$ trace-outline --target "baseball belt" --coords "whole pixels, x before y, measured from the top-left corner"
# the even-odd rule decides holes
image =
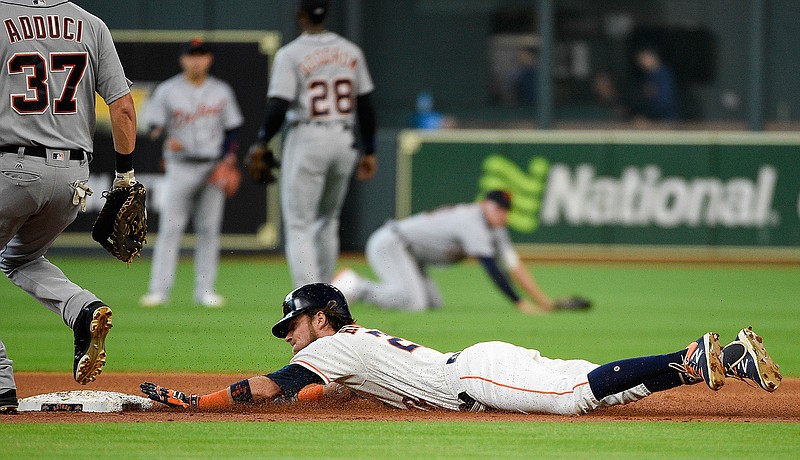
[[[48,151],[56,153],[60,152],[67,154],[69,160],[84,160],[87,156],[85,151],[78,149],[70,149],[48,148],[41,146],[2,146],[0,149],[3,153],[18,154],[21,148],[23,156],[30,156],[43,158],[47,158],[48,154]]]

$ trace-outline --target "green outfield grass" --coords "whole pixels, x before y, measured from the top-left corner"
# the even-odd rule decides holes
[[[491,283],[478,265],[467,264],[449,269],[434,270],[432,276],[439,282],[446,304],[441,310],[424,313],[383,311],[365,304],[354,303],[351,309],[358,322],[443,351],[455,351],[482,340],[502,340],[541,350],[546,356],[585,359],[600,362],[679,349],[709,330],[720,332],[723,343],[733,338],[741,326],[754,325],[787,376],[800,376],[800,358],[796,337],[800,329],[797,298],[800,293],[800,268],[773,267],[618,265],[575,265],[550,263],[531,267],[541,286],[553,296],[580,294],[594,299],[595,306],[590,312],[564,312],[541,317],[521,316]],[[76,283],[95,292],[114,309],[114,327],[108,345],[110,356],[107,372],[151,371],[262,372],[284,365],[290,357],[290,347],[270,334],[270,328],[280,316],[280,304],[291,286],[286,266],[281,260],[231,259],[221,262],[218,289],[230,302],[224,309],[208,309],[192,305],[192,266],[182,261],[172,299],[166,308],[144,309],[136,303],[147,288],[150,260],[138,261],[129,267],[112,259],[61,259],[54,260]],[[18,371],[70,371],[72,336],[61,320],[2,277],[0,286],[3,302],[0,330]],[[350,265],[363,274],[372,274],[366,265],[357,260]]]
[[[627,422],[619,423],[556,423],[474,422],[470,423],[398,422],[356,422],[231,423],[227,422],[187,423],[116,423],[103,425],[101,430],[93,430],[90,424],[0,425],[0,434],[10,436],[10,443],[3,445],[10,458],[75,458],[83,453],[92,458],[293,458],[454,458],[633,458],[642,459],[665,458],[675,459],[704,458],[795,458],[800,445],[797,426],[792,424]],[[41,440],[55,438],[59,441],[47,444]],[[88,442],[101,436],[104,442]]]
[[[431,273],[440,284],[446,304],[441,310],[419,314],[382,311],[362,303],[350,306],[358,323],[374,327],[442,351],[456,351],[481,340],[502,340],[541,350],[545,356],[588,359],[597,362],[677,350],[710,329],[719,332],[726,343],[742,326],[753,325],[787,377],[800,377],[798,295],[800,287],[800,267],[544,263],[530,266],[542,287],[554,297],[578,294],[592,298],[596,306],[589,312],[567,312],[532,318],[518,314],[474,263]],[[0,437],[21,457],[78,457],[89,440],[87,433],[103,433],[108,440],[97,453],[102,457],[386,457],[393,455],[427,457],[634,457],[638,458],[711,456],[715,458],[745,453],[772,458],[795,456],[800,439],[798,424],[720,423],[433,423],[429,422],[251,423],[90,424],[64,425],[4,425],[0,418]],[[232,258],[221,261],[218,289],[230,302],[224,309],[207,309],[191,305],[192,265],[182,261],[170,305],[156,309],[143,309],[136,303],[147,287],[150,259],[138,260],[128,268],[112,258],[53,258],[74,281],[96,293],[114,308],[114,328],[108,342],[109,360],[105,372],[162,372],[173,371],[263,373],[281,367],[291,358],[289,346],[270,335],[270,328],[280,316],[280,303],[291,286],[286,265],[281,259]],[[4,279],[0,279],[0,334],[18,371],[71,371],[72,336],[61,320]],[[362,274],[372,274],[362,260],[344,260]]]

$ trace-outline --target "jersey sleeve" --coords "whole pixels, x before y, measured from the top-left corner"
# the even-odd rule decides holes
[[[163,83],[156,87],[151,96],[146,107],[145,115],[146,123],[149,126],[165,127],[168,121],[169,114],[167,106],[166,95],[167,94],[166,85]]]
[[[274,59],[268,91],[268,97],[277,97],[291,102],[297,99],[297,76],[294,68],[292,64],[292,60],[286,48],[278,50]]]
[[[359,50],[359,57],[358,64],[356,67],[356,79],[357,83],[356,94],[360,96],[374,92],[374,86],[363,51]]]
[[[244,123],[244,119],[237,101],[235,93],[230,85],[226,84],[226,89],[227,99],[222,117],[225,130],[235,129],[239,127]]]
[[[281,389],[284,397],[292,399],[305,387],[310,384],[317,383],[323,383],[322,378],[318,375],[304,367],[297,364],[290,364],[274,372],[266,375],[270,379],[276,383]]]
[[[112,37],[108,28],[101,20],[97,19],[96,29],[98,50],[97,69],[96,77],[97,81],[96,87],[96,91],[104,100],[109,105],[121,97],[129,93],[132,82],[125,77],[125,73],[117,53]]]
[[[459,215],[460,221],[458,227],[458,234],[464,253],[468,256],[478,258],[486,257],[495,258],[497,255],[497,249],[494,243],[494,237],[491,230],[483,217],[482,212],[479,207],[471,209],[467,213]]]
[[[498,256],[507,270],[515,269],[520,263],[520,258],[513,245],[507,228],[498,228],[493,231],[497,247]]]

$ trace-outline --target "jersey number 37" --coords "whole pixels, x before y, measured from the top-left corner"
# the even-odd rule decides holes
[[[51,53],[48,60],[39,53],[17,53],[12,56],[7,63],[8,73],[13,76],[17,75],[21,78],[26,78],[26,93],[12,94],[10,99],[12,108],[18,113],[24,115],[45,113],[50,107],[50,85],[48,81],[51,72],[66,72],[66,77],[64,85],[60,90],[60,96],[52,102],[52,114],[73,114],[77,112],[76,92],[80,82],[84,76],[88,61],[87,53]]]

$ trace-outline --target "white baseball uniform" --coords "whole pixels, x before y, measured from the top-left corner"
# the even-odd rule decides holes
[[[358,153],[354,146],[353,128],[356,114],[356,97],[371,93],[374,88],[362,50],[351,42],[333,32],[326,31],[321,33],[304,33],[283,47],[276,54],[267,96],[291,102],[285,118],[289,128],[283,144],[281,184],[281,203],[286,239],[286,254],[295,286],[316,282],[328,282],[332,277],[339,251],[339,219],[349,182],[358,159]]]
[[[182,73],[162,82],[155,90],[147,109],[148,125],[165,128],[166,139],[177,138],[184,147],[182,151],[172,151],[166,141],[163,154],[166,168],[159,219],[158,237],[154,251],[149,292],[166,298],[173,286],[181,239],[191,214],[196,237],[194,299],[201,304],[203,297],[213,293],[217,275],[219,255],[219,236],[224,212],[225,194],[221,189],[208,183],[208,178],[223,153],[225,131],[241,127],[243,118],[234,93],[229,84],[209,74],[199,87],[187,80]]]
[[[538,352],[502,342],[487,342],[473,345],[458,353],[443,353],[376,330],[353,325],[343,327],[337,334],[317,339],[295,355],[290,363],[301,366],[315,374],[325,383],[336,382],[363,396],[403,409],[418,409],[481,410],[486,407],[509,411],[571,415],[584,414],[598,407],[633,402],[651,394],[643,384],[597,401],[588,385],[587,374],[599,366],[588,361],[551,359],[544,357]]]
[[[469,203],[439,208],[430,212],[419,213],[398,221],[390,221],[374,232],[367,241],[366,256],[371,268],[379,278],[379,283],[359,277],[348,295],[348,301],[365,301],[383,307],[418,311],[441,306],[443,300],[434,282],[425,272],[428,265],[447,265],[456,263],[468,257],[487,257],[501,260],[506,267],[513,267],[520,262],[506,227],[491,228],[485,219],[480,203]]]
[[[45,254],[54,241],[75,218],[80,207],[72,202],[76,183],[89,181],[89,155],[93,150],[96,92],[109,104],[129,93],[130,81],[126,78],[107,26],[98,18],[68,1],[52,0],[37,2],[17,0],[3,0],[0,4],[0,14],[5,32],[0,40],[0,59],[3,71],[0,77],[0,98],[6,106],[0,112],[0,267],[4,274],[43,305],[59,315],[71,328],[82,308],[100,300],[94,294],[71,282],[60,269],[46,259]],[[15,388],[12,369],[4,344],[0,340],[0,391]]]

